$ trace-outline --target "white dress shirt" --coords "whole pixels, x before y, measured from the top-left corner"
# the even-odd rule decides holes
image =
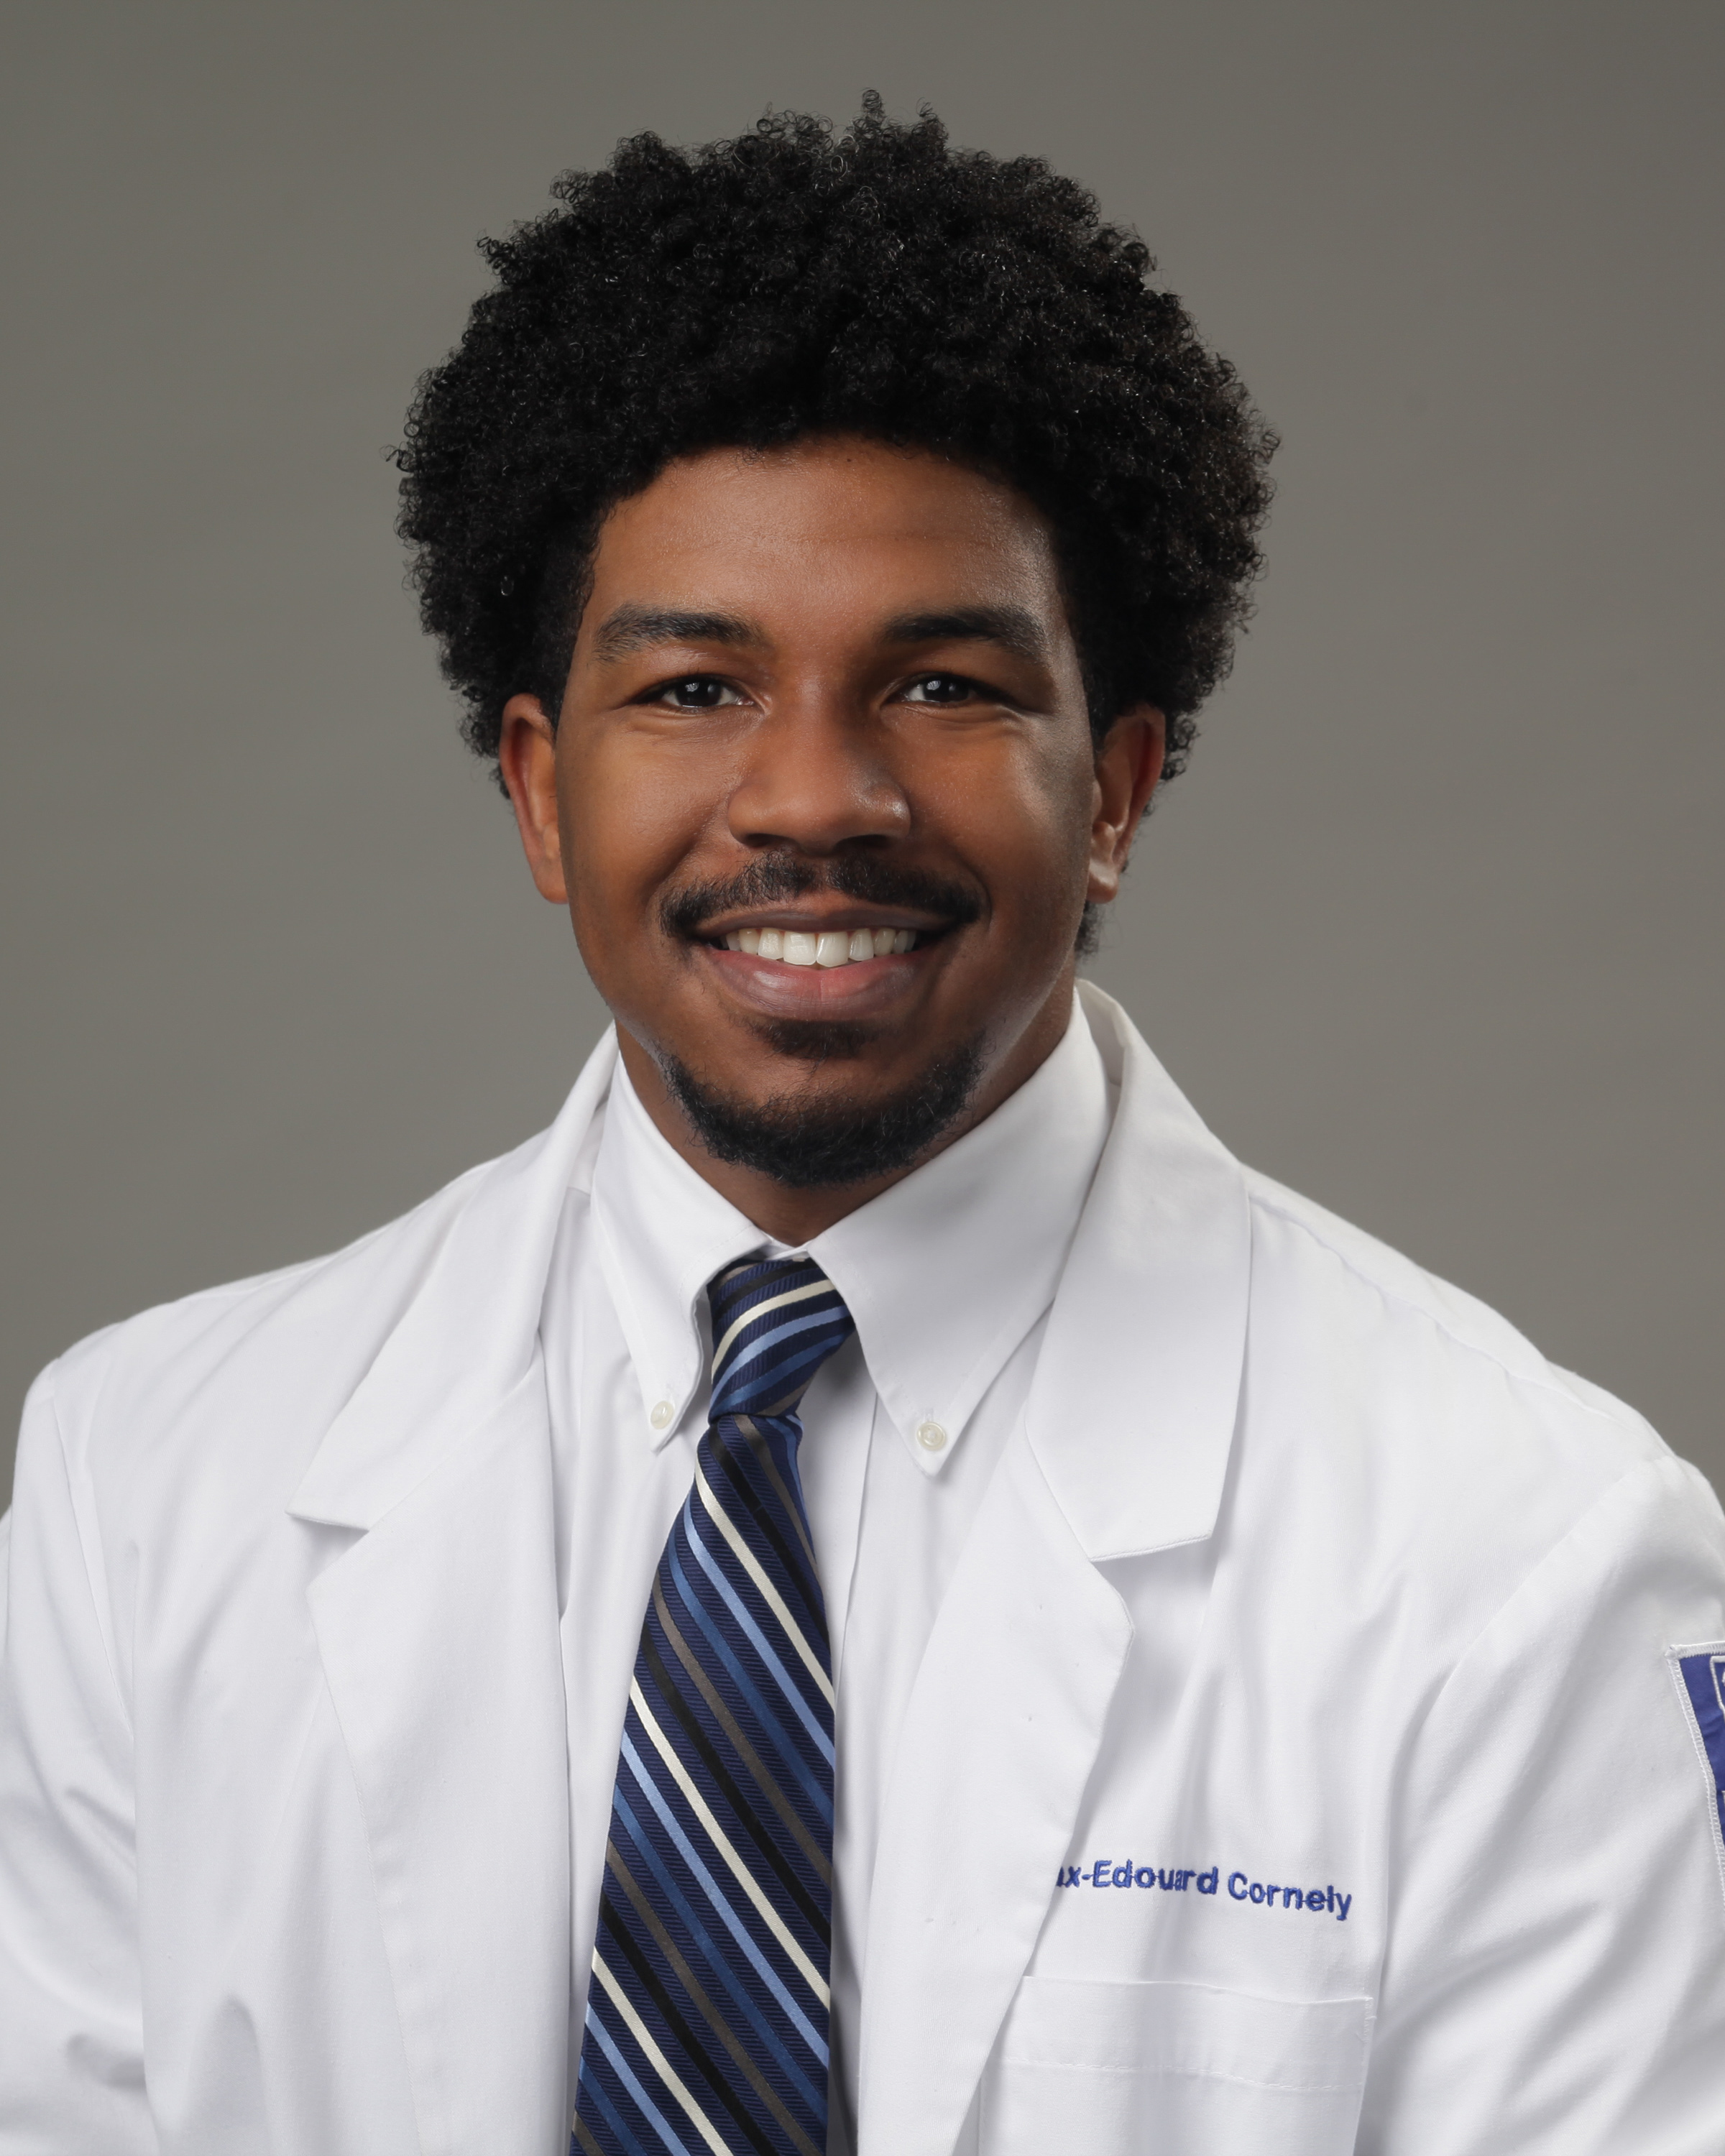
[[[1078,1008],[1056,1051],[995,1113],[918,1170],[811,1241],[806,1250],[841,1291],[857,1333],[818,1375],[803,1403],[802,1483],[827,1607],[837,1695],[830,2149],[851,2148],[857,2101],[856,2037],[867,1954],[867,1920],[880,1814],[906,1703],[939,1606],[983,1491],[1025,1404],[1046,1314],[1111,1125],[1114,1096],[1090,1030]],[[708,1399],[706,1282],[748,1253],[787,1254],[692,1169],[660,1136],[619,1064],[608,1101],[578,1162],[559,1224],[541,1321],[552,1442],[558,1587],[568,1717],[572,1900],[572,2101],[626,1692],[655,1566],[691,1481]]]

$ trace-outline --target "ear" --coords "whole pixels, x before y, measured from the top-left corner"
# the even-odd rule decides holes
[[[567,904],[557,789],[556,730],[536,697],[523,694],[512,697],[503,709],[499,751],[500,772],[513,807],[526,857],[537,889],[547,901]]]
[[[1087,899],[1091,903],[1108,904],[1117,896],[1137,829],[1161,778],[1166,753],[1167,733],[1164,714],[1154,706],[1135,706],[1116,719],[1096,755],[1093,817]]]

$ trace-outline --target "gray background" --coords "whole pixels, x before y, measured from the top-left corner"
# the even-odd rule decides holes
[[[1098,975],[1127,1002],[1205,1115],[1236,1150],[1499,1305],[1553,1355],[1630,1398],[1722,1481],[1719,1370],[1721,779],[1719,126],[1725,13],[1710,4],[1142,4],[664,3],[37,4],[9,12],[4,147],[3,1137],[0,1374],[7,1424],[32,1370],[76,1336],[147,1302],[336,1245],[548,1118],[603,1019],[560,917],[533,896],[502,806],[465,756],[403,583],[387,463],[416,372],[447,349],[483,279],[472,241],[541,209],[550,176],[647,126],[685,141],[737,131],[769,102],[849,115],[870,85],[901,116],[932,100],[961,143],[1047,153],[1140,230],[1286,438],[1260,616],[1188,775],[1155,815]]]

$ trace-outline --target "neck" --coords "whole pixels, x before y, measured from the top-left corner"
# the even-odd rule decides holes
[[[620,1056],[635,1091],[660,1135],[698,1174],[765,1235],[792,1248],[799,1248],[924,1165],[987,1117],[1038,1070],[1060,1043],[1070,1018],[1071,983],[1069,977],[1018,1036],[993,1057],[963,1112],[915,1160],[890,1173],[840,1186],[793,1187],[747,1165],[720,1160],[708,1151],[671,1092],[649,1050],[619,1023],[618,1030]]]

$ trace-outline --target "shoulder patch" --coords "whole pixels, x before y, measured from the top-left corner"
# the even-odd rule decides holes
[[[1725,1640],[1671,1648],[1667,1656],[1705,1778],[1710,1800],[1710,1822],[1722,1886],[1725,1889]]]

